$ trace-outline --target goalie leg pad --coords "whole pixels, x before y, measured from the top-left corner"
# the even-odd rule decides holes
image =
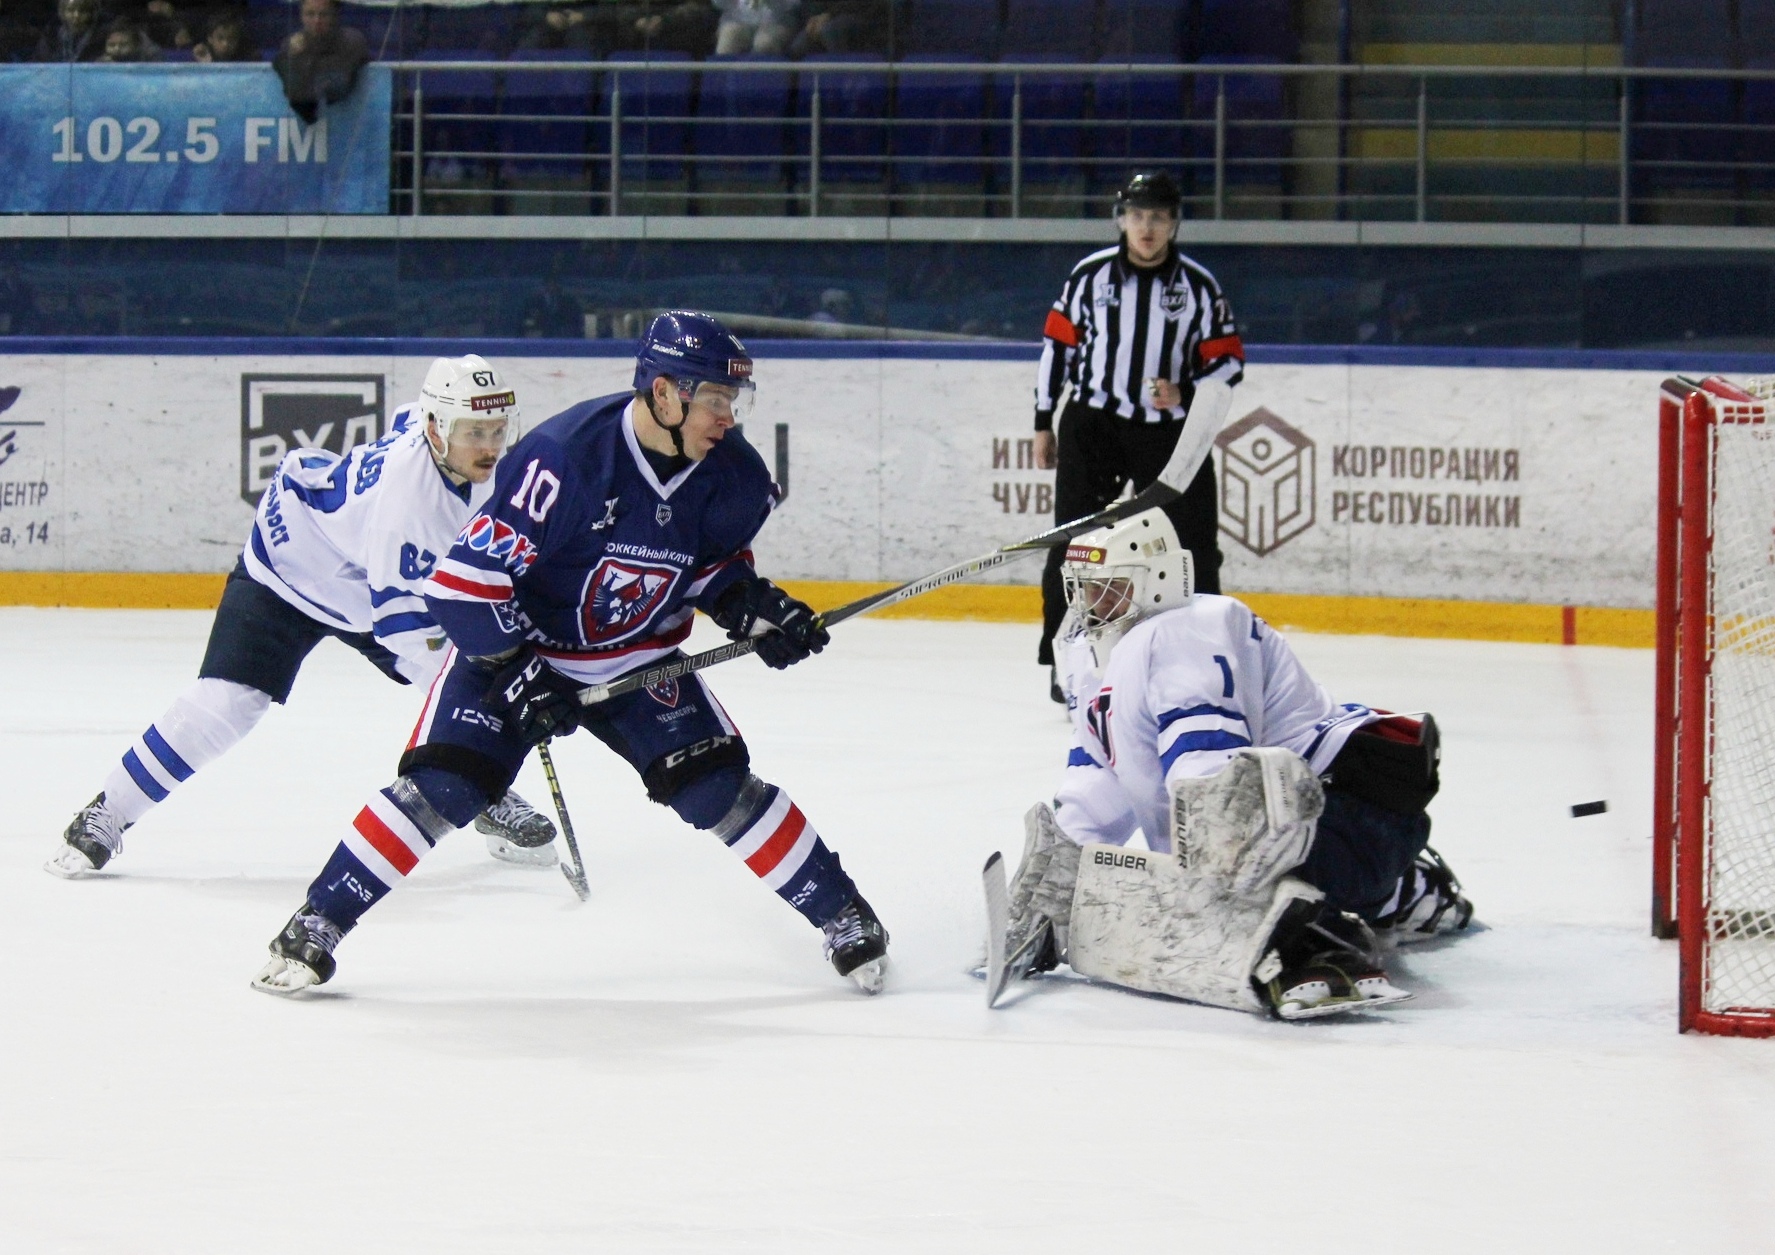
[[[1222,885],[1185,867],[1174,857],[1099,844],[1083,848],[1071,922],[1068,961],[1075,972],[1121,986],[1259,1014],[1269,1010],[1252,986],[1252,978],[1279,920],[1294,901],[1318,901],[1322,895],[1303,881],[1284,876],[1260,897],[1229,897]]]
[[[1228,764],[1215,776],[1178,779],[1170,783],[1173,849],[1184,868],[1215,883],[1219,891],[1241,897],[1268,897],[1269,891],[1282,876],[1306,859],[1313,843],[1316,823],[1325,806],[1324,791],[1315,773],[1301,756],[1282,748],[1254,748],[1237,750]]]

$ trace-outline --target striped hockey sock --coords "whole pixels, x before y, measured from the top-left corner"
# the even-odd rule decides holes
[[[855,885],[809,821],[783,790],[751,777],[736,804],[734,813],[716,829],[716,834],[770,888],[817,927],[836,916],[856,893]]]
[[[269,695],[245,685],[217,679],[200,679],[172,702],[169,707],[130,747],[102,784],[108,809],[132,825],[189,777],[229,749],[254,728],[272,702]]]
[[[441,837],[457,827],[441,817],[407,777],[377,792],[359,812],[346,836],[308,890],[308,903],[343,930],[349,930],[365,912],[408,875]]]

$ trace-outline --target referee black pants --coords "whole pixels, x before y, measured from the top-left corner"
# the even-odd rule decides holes
[[[1124,419],[1110,411],[1071,402],[1063,408],[1057,423],[1058,456],[1055,495],[1057,525],[1097,512],[1118,499],[1129,480],[1137,492],[1154,482],[1168,461],[1184,425],[1181,421],[1154,423]],[[1183,545],[1193,553],[1195,592],[1218,593],[1221,555],[1217,542],[1217,488],[1211,455],[1181,498],[1164,507]],[[1066,546],[1058,545],[1050,549],[1042,582],[1044,622],[1037,660],[1044,665],[1053,664],[1052,639],[1066,611],[1061,570]]]

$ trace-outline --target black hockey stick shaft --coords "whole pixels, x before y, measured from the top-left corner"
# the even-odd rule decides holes
[[[581,902],[589,899],[589,889],[583,864],[547,740],[537,746],[538,752],[561,825],[562,835],[565,841],[571,861],[562,861],[561,868],[564,876]]]
[[[821,613],[817,618],[822,627],[830,627],[858,615],[914,598],[1020,556],[1053,547],[1083,533],[1175,499],[1177,492],[1161,482],[1156,482],[1138,494],[1095,513],[921,577]],[[609,683],[588,686],[578,696],[582,705],[591,706],[621,695],[646,688],[755,652],[757,638],[747,638],[628,675]]]

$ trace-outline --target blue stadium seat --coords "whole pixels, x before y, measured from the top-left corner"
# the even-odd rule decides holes
[[[650,62],[666,68],[608,73],[603,78],[600,112],[609,113],[612,89],[620,85],[622,118],[620,128],[623,180],[674,181],[686,178],[686,164],[682,159],[689,151],[689,124],[695,79],[689,54],[674,52],[615,52],[609,59],[614,62],[639,63]]]
[[[1201,0],[1201,26],[1197,37],[1196,60],[1225,62],[1240,58],[1248,62],[1293,63],[1298,57],[1298,41],[1293,28],[1291,0]]]
[[[1116,74],[1111,63],[1095,78],[1095,126],[1092,131],[1092,184],[1097,191],[1108,191],[1121,186],[1133,168],[1181,169],[1191,152],[1188,100],[1183,72],[1164,75]],[[1114,64],[1176,64],[1171,57],[1157,55],[1144,58],[1119,57]]]
[[[892,140],[899,181],[916,185],[944,185],[946,189],[979,189],[984,183],[983,156],[988,77],[984,69],[978,72],[902,75],[898,78]],[[969,60],[950,53],[905,57],[906,63]]]
[[[296,6],[283,0],[247,0],[246,19],[248,42],[251,46],[275,50],[287,35],[301,28]],[[354,6],[341,13],[342,24],[363,27],[364,11]]]
[[[1027,60],[1036,59],[1081,62],[1091,60],[1095,31],[1091,4],[1080,0],[1007,0],[1004,25],[999,46],[999,58],[1006,60]]]
[[[889,117],[890,83],[882,57],[866,54],[835,54],[806,57],[798,80],[796,117],[810,119],[812,97],[817,73],[821,105],[821,182],[823,186],[874,185],[885,184],[888,128],[878,123]],[[808,156],[810,131],[807,127],[796,127],[796,152],[800,156]]]
[[[456,51],[501,54],[514,42],[511,31],[514,12],[519,6],[508,4],[484,4],[478,5],[425,6],[417,11],[423,15],[423,52]]]
[[[1680,189],[1715,190],[1730,188],[1736,179],[1729,165],[1735,158],[1738,137],[1733,85],[1727,82],[1674,79],[1638,79],[1632,89],[1634,123],[1631,142],[1636,195],[1655,197]],[[1643,165],[1639,163],[1683,163],[1677,164]]]
[[[390,7],[345,6],[340,19],[342,24],[355,26],[364,33],[372,56],[380,60],[400,59],[417,52],[421,43],[420,36],[422,14],[419,9],[405,5]]]
[[[1022,136],[1023,182],[1026,187],[1080,182],[1081,159],[1085,154],[1085,129],[1090,78],[1081,74],[1051,75],[1026,74],[1022,76]],[[1001,191],[1008,189],[1009,132],[1014,84],[1012,75],[1002,74],[995,78],[994,97],[995,125],[991,132],[988,151],[994,159]],[[1076,59],[1070,54],[1030,55],[1009,57],[1020,62],[1071,62]]]
[[[786,184],[785,160],[790,152],[788,121],[793,84],[789,72],[721,69],[722,63],[775,59],[763,57],[712,57],[703,64],[692,147],[699,157],[721,159],[700,161],[697,166],[698,180],[706,184],[758,184],[757,191],[782,189]]]
[[[1653,66],[1725,67],[1731,63],[1735,39],[1728,0],[1637,0],[1635,25],[1632,34],[1632,59],[1635,64]]]
[[[1286,127],[1279,125],[1286,117],[1284,86],[1279,75],[1228,75],[1225,79],[1227,184],[1280,184],[1282,177],[1282,161],[1289,152],[1289,135]],[[1201,57],[1194,81],[1193,115],[1203,120],[1213,120],[1220,77],[1208,71],[1217,65],[1263,64],[1274,60],[1267,55]],[[1215,151],[1212,127],[1202,126],[1192,130],[1193,154],[1200,164],[1197,170],[1208,171]]]
[[[901,29],[899,42],[908,60],[918,57],[955,60],[991,59],[997,56],[999,41],[999,0],[910,0],[905,26]]]
[[[422,72],[426,149],[428,154],[459,153],[489,153],[496,148],[497,127],[493,117],[498,107],[498,74],[485,70],[434,70]],[[435,52],[425,54],[427,60],[444,61],[486,60],[484,54],[472,52]],[[472,117],[443,117],[439,115],[479,115]]]
[[[1176,61],[1182,58],[1184,21],[1188,6],[1185,0],[1102,0],[1097,17],[1099,58],[1104,62],[1153,60]]]
[[[586,120],[596,107],[597,74],[592,71],[566,68],[505,73],[500,125],[500,150],[511,155],[503,169],[516,177],[566,178],[588,174],[586,161],[526,159],[533,154],[548,157],[572,156],[595,159],[609,154],[609,126]],[[522,49],[511,54],[510,62],[536,64],[584,59],[579,51]]]

